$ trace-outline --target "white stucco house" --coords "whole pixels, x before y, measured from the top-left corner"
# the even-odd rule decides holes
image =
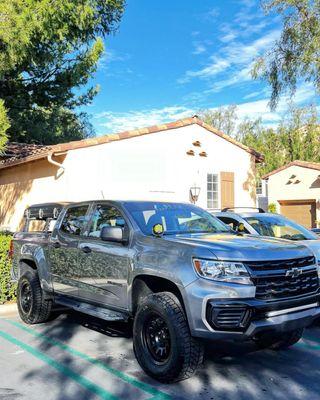
[[[268,184],[268,200],[269,204],[275,204],[278,212],[299,223],[309,228],[314,228],[320,225],[320,163],[316,163],[296,160],[267,174],[263,178]]]
[[[35,203],[59,201],[80,201],[88,199],[127,199],[189,202],[193,200],[197,205],[210,210],[217,210],[225,207],[242,206],[256,206],[255,177],[255,165],[263,160],[263,156],[253,149],[247,147],[205,123],[195,116],[166,124],[51,146],[26,146],[23,151],[10,152],[10,146],[0,162],[0,228],[16,230],[21,222],[23,211],[27,206]],[[191,194],[198,194],[198,198],[192,198]]]

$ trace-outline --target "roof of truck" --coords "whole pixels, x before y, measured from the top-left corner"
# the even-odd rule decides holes
[[[52,207],[56,207],[58,206],[63,207],[67,205],[71,204],[71,202],[53,202],[51,203],[45,203],[33,204],[27,207],[27,209],[34,208]]]

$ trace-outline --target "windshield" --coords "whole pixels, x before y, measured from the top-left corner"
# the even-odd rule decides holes
[[[272,236],[278,238],[282,238],[292,240],[307,240],[318,239],[317,235],[300,225],[282,216],[278,215],[271,216],[271,215],[262,215],[252,217],[248,217],[244,218],[260,235],[267,236]]]
[[[153,227],[158,224],[162,224],[165,234],[202,233],[213,233],[230,232],[230,229],[220,221],[209,213],[202,209],[192,205],[176,203],[139,202],[124,202],[125,207],[133,217],[138,226],[145,235],[152,235]]]

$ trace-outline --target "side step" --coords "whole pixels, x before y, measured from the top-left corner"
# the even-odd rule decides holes
[[[82,303],[77,301],[70,298],[66,298],[61,296],[55,298],[56,303],[60,304],[67,307],[79,312],[86,314],[108,321],[128,321],[129,317],[128,313],[124,312],[111,310],[106,308],[97,306],[87,303]]]

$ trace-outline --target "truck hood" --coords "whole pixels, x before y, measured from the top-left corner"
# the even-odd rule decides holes
[[[165,240],[189,245],[202,248],[204,247],[212,252],[214,256],[218,259],[238,261],[281,260],[312,256],[313,252],[301,242],[294,242],[286,240],[266,237],[256,237],[248,235],[241,236],[228,233],[223,233],[219,234],[185,234],[162,236]]]
[[[316,240],[308,240],[300,241],[298,242],[306,246],[310,249],[311,249],[319,262],[320,260],[320,240],[314,239]]]

